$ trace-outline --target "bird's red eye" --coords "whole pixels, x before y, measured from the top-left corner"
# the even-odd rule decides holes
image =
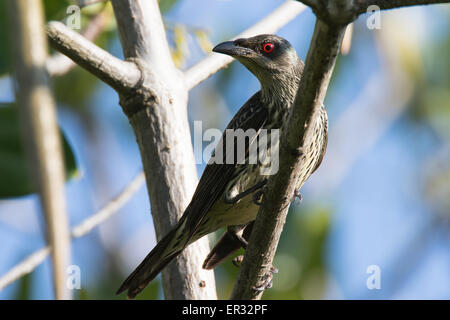
[[[271,53],[274,49],[274,44],[272,43],[266,43],[263,45],[263,49],[265,53]]]

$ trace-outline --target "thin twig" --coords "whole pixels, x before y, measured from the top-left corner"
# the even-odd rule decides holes
[[[0,278],[0,291],[7,286],[25,275],[30,273],[45,260],[51,251],[50,246],[45,247],[38,250],[16,265],[8,271],[5,275]]]
[[[96,227],[111,217],[123,207],[140,188],[145,180],[143,171],[141,171],[121,192],[107,203],[102,209],[83,221],[72,229],[71,234],[72,238],[78,238],[84,236]],[[17,280],[21,277],[31,272],[44,261],[51,251],[51,246],[46,246],[30,255],[14,267],[0,278],[0,291],[7,286]]]
[[[127,115],[135,133],[140,152],[147,183],[152,215],[157,239],[162,239],[177,223],[190,201],[198,180],[190,134],[187,112],[187,92],[181,72],[176,68],[172,59],[161,14],[156,0],[112,0],[113,9],[116,18],[119,37],[125,59],[132,61],[142,70],[142,80],[137,90],[121,96],[120,104]],[[165,299],[217,299],[214,272],[200,268],[204,258],[209,251],[209,243],[206,237],[184,249],[162,272],[162,282]],[[199,283],[205,284],[199,287]]]
[[[51,76],[60,76],[65,74],[78,65],[72,60],[65,55],[59,52],[57,52],[48,58],[46,63],[48,72]],[[107,23],[109,18],[109,14],[103,10],[96,15],[89,23],[85,29],[82,34],[87,40],[93,41],[100,35]]]

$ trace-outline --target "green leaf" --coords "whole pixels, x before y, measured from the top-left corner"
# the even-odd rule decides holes
[[[12,104],[0,104],[0,199],[21,196],[33,193],[35,190],[28,171],[28,165],[26,156],[22,141],[21,134],[18,109]],[[66,180],[74,177],[77,173],[77,168],[74,153],[61,131],[63,146],[63,152],[65,160],[66,176]]]
[[[176,4],[177,0],[159,0],[159,4],[160,10],[162,13],[166,13],[167,12]]]

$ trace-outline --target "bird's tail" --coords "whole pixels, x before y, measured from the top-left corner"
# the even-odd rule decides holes
[[[242,243],[235,237],[232,236],[229,231],[226,231],[208,255],[203,264],[202,268],[209,270],[215,268],[223,262],[235,252],[242,247]],[[254,222],[252,220],[245,228],[242,235],[245,240],[249,240]]]
[[[169,232],[154,248],[145,258],[134,271],[130,274],[117,291],[116,294],[120,294],[128,289],[127,298],[132,299],[144,289],[150,281],[154,279],[168,263],[172,261],[186,246],[186,233],[183,232],[185,220],[178,222],[176,227]]]

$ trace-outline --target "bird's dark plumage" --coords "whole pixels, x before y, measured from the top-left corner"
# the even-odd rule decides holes
[[[282,130],[295,97],[303,68],[303,63],[297,55],[293,47],[283,38],[273,35],[260,35],[251,38],[225,42],[215,47],[213,51],[233,56],[243,64],[256,76],[261,84],[261,89],[246,102],[228,124],[227,129],[241,129],[248,133],[245,145],[245,163],[237,162],[237,144],[233,143],[233,149],[228,145],[225,132],[212,157],[216,162],[210,160],[204,171],[191,201],[177,225],[163,238],[122,284],[117,293],[128,290],[128,297],[133,298],[174,258],[188,245],[202,237],[223,227],[237,226],[244,240],[248,240],[258,207],[253,200],[252,193],[266,182],[267,176],[261,173],[269,164],[249,164],[249,155],[252,143],[260,139],[263,129],[277,129]],[[314,123],[314,133],[306,149],[297,187],[300,188],[306,180],[319,165],[325,152],[327,133],[327,119],[325,109],[322,108]],[[227,232],[219,241],[208,256],[203,266],[207,269],[214,268],[243,244]],[[279,145],[267,151],[274,153]],[[227,162],[230,156],[235,161]],[[223,159],[222,163],[216,163],[218,159]],[[267,139],[270,141],[270,132]]]

